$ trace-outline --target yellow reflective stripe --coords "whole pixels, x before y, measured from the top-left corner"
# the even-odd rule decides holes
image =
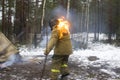
[[[60,72],[60,70],[55,69],[51,69],[51,72]]]
[[[66,64],[64,64],[60,67],[68,67],[68,65]]]

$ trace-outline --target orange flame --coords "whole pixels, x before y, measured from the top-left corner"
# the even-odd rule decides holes
[[[70,25],[68,21],[64,19],[66,18],[62,17],[58,19],[59,23],[57,26],[60,32],[60,38],[64,37],[63,36],[63,33],[67,34],[71,33],[69,31],[69,27]]]

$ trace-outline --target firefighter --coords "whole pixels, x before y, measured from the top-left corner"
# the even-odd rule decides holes
[[[61,73],[61,78],[62,78],[69,75],[70,74],[69,72],[68,63],[68,59],[70,55],[71,53],[72,55],[72,46],[70,38],[70,34],[69,31],[64,28],[64,29],[59,28],[59,26],[58,26],[60,22],[59,21],[58,19],[52,19],[49,24],[50,24],[50,27],[52,31],[50,40],[49,41],[46,47],[44,54],[47,55],[48,55],[53,48],[54,48],[54,53],[52,59],[51,69],[51,73],[50,77],[51,75],[51,80],[58,80],[58,77]]]
[[[6,70],[8,66],[10,66],[16,62],[21,61],[21,57],[18,50],[7,38],[1,31],[0,34],[0,70],[2,70],[6,68]]]

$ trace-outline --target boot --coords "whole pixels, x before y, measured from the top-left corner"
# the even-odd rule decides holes
[[[61,76],[60,80],[67,80],[67,76],[71,74],[67,73],[62,75]]]

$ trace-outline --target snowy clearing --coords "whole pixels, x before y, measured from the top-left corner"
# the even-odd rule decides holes
[[[100,80],[102,80],[100,79],[106,80],[104,79],[109,80],[119,79],[118,80],[120,79],[120,61],[119,63],[120,59],[120,47],[116,47],[112,45],[100,43],[90,43],[88,47],[88,49],[78,49],[74,50],[73,54],[70,56],[69,61],[70,65],[76,65],[77,67],[75,68],[76,70],[71,70],[71,76],[68,78],[71,80]],[[20,49],[21,54],[20,52],[20,54],[25,58],[23,59],[27,60],[35,58],[40,60],[44,60],[44,53],[43,55],[44,48],[39,48],[33,49],[22,47]],[[97,75],[101,75],[100,74],[106,74],[110,76],[110,79],[109,77],[103,78],[102,79],[102,75],[101,78]],[[90,73],[91,70],[93,75],[97,74],[95,78],[95,76],[90,78],[89,78],[85,76],[91,75],[91,71]],[[53,51],[51,51],[49,55],[50,56],[49,59],[50,59],[53,53]],[[80,72],[83,70],[84,72],[82,73],[86,73],[84,75]],[[35,56],[39,56],[39,57],[35,57]],[[51,61],[46,62],[48,63]],[[40,57],[41,55],[43,57]],[[95,72],[98,71],[98,73]],[[75,77],[74,78],[74,79],[71,78]],[[75,71],[77,70],[77,72]],[[99,79],[97,78],[99,77]]]

